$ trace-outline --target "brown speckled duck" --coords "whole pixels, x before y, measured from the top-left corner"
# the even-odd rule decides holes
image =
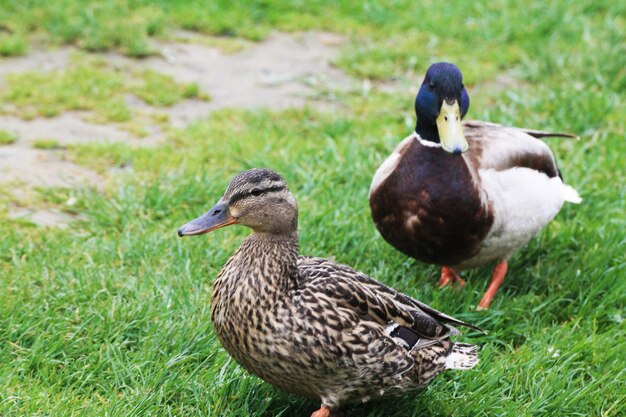
[[[327,259],[299,256],[296,201],[282,177],[269,169],[253,169],[236,175],[223,196],[210,211],[180,228],[179,236],[200,235],[228,225],[239,224],[249,227],[253,231],[224,266],[214,282],[211,310],[213,327],[222,345],[233,358],[249,372],[282,389],[321,401],[321,407],[312,417],[329,417],[342,404],[404,394],[425,386],[445,369],[470,369],[477,363],[476,346],[452,342],[449,337],[459,333],[452,325],[474,327],[451,317],[378,282],[364,274]]]
[[[469,97],[464,87],[460,70],[451,63],[436,63],[429,68],[415,101],[417,120],[415,132],[401,142],[375,173],[370,190],[369,200],[373,219],[383,238],[400,251],[421,261],[443,266],[439,286],[444,286],[453,281],[465,284],[455,271],[497,262],[490,284],[477,309],[488,308],[507,271],[509,257],[555,217],[565,201],[579,203],[581,199],[576,191],[564,183],[550,149],[539,138],[551,136],[576,137],[572,135],[505,127],[495,124],[476,121],[460,122],[469,109]]]

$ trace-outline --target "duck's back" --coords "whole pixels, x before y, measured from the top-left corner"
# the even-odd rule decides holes
[[[475,169],[503,171],[515,168],[526,168],[544,174],[547,178],[561,177],[555,158],[549,147],[537,137],[554,136],[572,136],[564,133],[553,134],[546,132],[509,127],[487,122],[468,120],[463,123],[464,132],[469,145],[470,150],[467,154],[466,159]]]
[[[450,335],[459,333],[455,329],[445,324],[446,319],[459,323],[454,319],[424,305],[347,266],[326,259],[314,257],[299,257],[300,287],[294,293],[294,317],[298,322],[297,333],[301,336],[299,353],[315,358],[326,366],[324,376],[324,391],[321,396],[341,395],[341,402],[395,396],[423,387],[451,364],[446,361],[454,345],[449,339]],[[477,362],[474,347],[468,358],[472,366]]]

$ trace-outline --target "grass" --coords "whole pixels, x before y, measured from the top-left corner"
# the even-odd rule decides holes
[[[0,146],[5,145],[10,145],[16,142],[17,138],[14,134],[5,130],[0,130]]]
[[[139,113],[127,104],[126,96],[131,93],[149,105],[163,107],[172,105],[186,98],[208,99],[208,96],[202,94],[196,83],[184,84],[176,83],[171,77],[151,70],[136,70],[129,73],[125,67],[108,64],[104,59],[79,55],[75,55],[69,68],[47,72],[32,71],[11,73],[7,76],[3,87],[0,91],[0,97],[4,102],[13,106],[12,112],[23,118],[30,119],[38,116],[53,117],[63,112],[71,110],[94,112],[93,120],[102,123],[114,122],[122,123],[131,121]]]
[[[51,139],[43,138],[45,139],[41,139],[35,140],[32,144],[33,148],[37,149],[46,150],[60,149],[63,146],[55,139]]]
[[[196,83],[184,84],[183,85],[175,83],[171,77],[151,70],[144,70],[137,74],[138,81],[130,89],[130,91],[149,105],[163,107],[170,106],[184,99],[193,98],[200,98],[208,100],[208,96],[203,96],[200,92],[199,87]]]
[[[469,284],[461,291],[436,289],[437,268],[412,261],[393,250],[377,234],[368,214],[367,193],[373,171],[413,126],[412,91],[335,93],[342,110],[224,110],[172,133],[164,144],[147,150],[122,143],[74,145],[66,152],[69,159],[104,173],[112,166],[132,165],[132,175],[122,176],[101,190],[48,189],[39,191],[36,204],[82,216],[67,229],[43,228],[7,219],[9,200],[0,199],[0,224],[5,232],[0,242],[0,415],[109,416],[170,415],[199,416],[292,416],[309,414],[317,404],[276,390],[241,370],[220,347],[209,325],[210,283],[248,231],[231,227],[199,239],[177,239],[177,227],[199,214],[219,198],[234,173],[255,166],[269,166],[284,174],[299,201],[301,253],[328,257],[332,256],[444,311],[484,327],[489,335],[466,334],[461,339],[481,345],[481,364],[471,372],[446,373],[423,391],[399,400],[345,408],[348,416],[500,416],[575,415],[621,416],[626,413],[624,298],[626,291],[624,154],[625,75],[624,6],[621,2],[480,2],[448,4],[398,1],[388,8],[369,2],[309,2],[297,11],[273,0],[246,7],[241,3],[113,1],[87,5],[70,0],[54,4],[40,1],[8,2],[0,10],[13,35],[27,43],[73,43],[89,50],[119,49],[135,56],[149,52],[149,36],[166,36],[178,27],[227,36],[261,39],[272,28],[291,30],[316,28],[347,34],[349,41],[338,63],[353,76],[374,77],[419,74],[432,60],[454,59],[464,71],[472,100],[469,117],[523,126],[577,132],[582,140],[549,140],[566,178],[586,199],[580,206],[568,205],[544,231],[512,259],[508,277],[489,311],[473,311],[487,285],[488,267],[464,274]],[[151,86],[169,84],[158,74],[122,74],[107,64],[82,60],[65,73],[16,75],[2,86],[4,97],[21,117],[71,110],[81,100],[105,122],[119,121],[122,95],[130,92],[155,105],[166,105],[194,88],[182,86],[164,94]],[[506,73],[515,81],[506,88],[498,85],[496,75]]]
[[[28,45],[24,38],[4,33],[0,33],[0,56],[6,57],[13,56],[19,56],[24,55],[27,51]]]

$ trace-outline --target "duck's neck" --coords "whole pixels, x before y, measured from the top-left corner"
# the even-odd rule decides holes
[[[299,248],[297,231],[287,234],[254,233],[246,238],[224,269],[228,268],[238,277],[234,278],[239,282],[233,284],[252,295],[256,292],[286,292],[297,286],[297,263]]]
[[[431,123],[425,122],[421,119],[418,118],[416,124],[415,131],[422,139],[430,141],[436,143],[440,143],[439,133],[438,132],[437,127],[435,123]]]
[[[211,318],[216,334],[226,349],[239,362],[249,369],[254,365],[245,366],[248,353],[242,342],[249,339],[241,336],[254,332],[259,332],[260,327],[269,325],[262,317],[275,315],[297,285],[298,277],[297,261],[298,257],[298,240],[296,231],[287,235],[256,233],[249,236],[225,265],[214,282],[211,303]],[[247,349],[253,349],[247,345]]]

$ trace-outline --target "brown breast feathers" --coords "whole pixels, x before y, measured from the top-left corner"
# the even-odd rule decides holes
[[[460,156],[450,154],[437,147],[426,147],[416,140],[406,148],[396,168],[370,195],[370,203],[373,220],[384,239],[400,251],[423,262],[454,266],[464,260],[470,258],[478,252],[480,243],[489,230],[493,222],[493,214],[488,205],[483,205],[480,199],[479,193],[464,159]]]

